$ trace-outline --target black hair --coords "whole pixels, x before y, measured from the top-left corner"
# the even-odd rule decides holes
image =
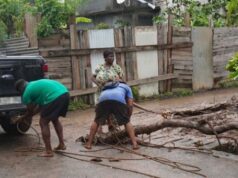
[[[15,82],[15,87],[18,92],[23,93],[28,83],[28,82],[23,79],[20,79]]]
[[[108,57],[110,54],[114,54],[112,50],[105,50],[103,53],[104,58]]]

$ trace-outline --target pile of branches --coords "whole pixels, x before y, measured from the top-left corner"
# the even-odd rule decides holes
[[[135,132],[136,135],[145,134],[149,135],[152,133],[165,128],[185,128],[194,129],[204,134],[211,135],[216,135],[217,139],[219,138],[219,134],[229,131],[238,129],[238,120],[236,120],[238,105],[238,100],[236,97],[232,97],[231,99],[225,102],[220,103],[211,105],[203,106],[202,108],[190,109],[183,110],[157,113],[161,115],[163,119],[155,123],[148,125],[142,125],[134,126]],[[98,142],[111,144],[112,143],[117,143],[118,139],[122,140],[128,137],[128,136],[125,130],[121,130],[116,132],[109,132],[102,135],[98,135],[96,139]],[[88,138],[83,136],[77,139],[76,141],[86,141]],[[155,113],[157,112],[153,111]]]

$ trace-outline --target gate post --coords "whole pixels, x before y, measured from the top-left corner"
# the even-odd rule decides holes
[[[193,90],[198,91],[196,90],[207,89],[211,89],[213,86],[214,81],[213,80],[213,68],[212,47],[212,28],[206,27],[197,27],[192,29],[192,36],[193,46],[192,50],[193,60],[193,69],[192,82]]]
[[[29,41],[29,47],[34,47],[38,48],[38,44],[37,31],[37,17],[33,16],[30,14],[25,14],[24,21],[25,21],[24,26],[24,30],[25,34],[27,37]]]

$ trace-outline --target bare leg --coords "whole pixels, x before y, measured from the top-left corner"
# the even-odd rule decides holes
[[[45,149],[46,149],[44,153],[38,156],[47,157],[52,157],[53,155],[53,153],[50,140],[50,133],[49,120],[42,118],[40,118],[40,124],[42,135],[43,140],[45,145]]]
[[[63,129],[62,125],[59,120],[58,117],[56,120],[52,121],[57,135],[59,140],[59,144],[58,146],[53,149],[55,150],[65,150],[66,148],[63,138]]]
[[[129,135],[130,138],[132,142],[133,147],[131,148],[135,149],[139,149],[139,147],[136,140],[134,129],[131,123],[129,121],[125,126],[126,130]]]
[[[103,132],[102,125],[99,125],[98,128],[97,133],[99,134],[103,134]]]
[[[112,122],[113,117],[112,114],[110,114],[108,120],[107,118],[108,127],[108,131],[114,131],[115,129]]]
[[[92,145],[93,139],[98,129],[99,125],[94,121],[91,126],[90,131],[89,137],[87,143],[85,145],[86,150],[87,149],[91,149],[92,147]]]

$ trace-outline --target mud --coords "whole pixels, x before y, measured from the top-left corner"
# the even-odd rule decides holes
[[[80,177],[97,178],[135,178],[133,177],[143,178],[148,176],[121,170],[117,170],[88,162],[73,159],[56,154],[53,158],[48,158],[36,157],[40,152],[38,138],[34,130],[30,129],[26,135],[20,136],[7,136],[0,128],[0,178],[36,178],[40,177],[51,178],[73,178]],[[166,159],[196,166],[201,169],[200,173],[212,178],[236,178],[238,174],[237,166],[238,164],[238,156],[223,152],[216,151],[203,153],[190,150],[142,147],[138,152],[153,157],[158,157],[162,160]],[[80,136],[85,135],[89,132],[90,125],[94,116],[94,108],[82,111],[69,112],[67,118],[61,120],[64,127],[65,140],[67,145],[67,151],[82,154],[88,154],[98,156],[104,156],[116,158],[141,158],[140,156],[126,152],[122,152],[115,149],[110,149],[93,152],[86,152],[82,144],[74,141]],[[221,90],[198,93],[193,96],[175,99],[147,101],[140,104],[147,108],[156,111],[170,110],[195,107],[219,102],[226,100],[237,94],[238,89],[228,89],[226,90]],[[150,138],[152,143],[161,144],[168,142],[167,146],[176,146],[189,148],[199,146],[210,148],[216,146],[217,142],[214,136],[207,136],[198,132],[182,129],[162,129],[164,130],[153,133]],[[149,160],[125,160],[117,162],[112,162],[103,158],[101,163],[112,166],[133,170],[164,178],[194,178],[202,176],[177,169],[164,164]],[[161,116],[135,109],[131,120],[134,125],[153,123],[160,119]],[[52,146],[57,146],[57,138],[52,126],[51,128],[52,140]],[[32,125],[40,134],[40,130],[38,122],[39,118],[36,116]],[[108,147],[101,145],[92,147],[94,151]],[[93,159],[88,157],[77,156],[77,158],[88,160]],[[142,138],[148,141],[149,137],[145,134]],[[232,131],[233,136],[237,136],[237,131]],[[128,148],[131,148],[131,145],[124,145]],[[106,126],[103,130],[106,131]]]

